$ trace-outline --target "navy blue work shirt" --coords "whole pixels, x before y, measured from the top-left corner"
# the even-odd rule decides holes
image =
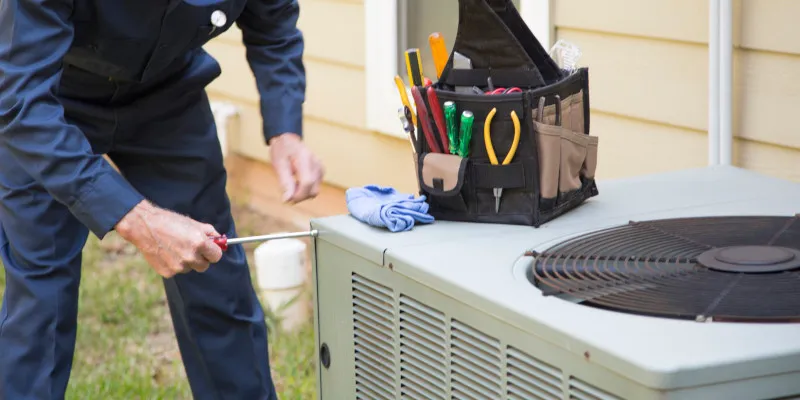
[[[302,107],[305,89],[305,73],[302,62],[303,38],[296,25],[300,12],[296,0],[0,0],[0,142],[20,165],[58,201],[63,204],[98,237],[104,237],[127,212],[144,198],[123,179],[101,155],[94,155],[87,139],[77,127],[67,123],[57,95],[63,64],[69,64],[114,79],[131,82],[148,82],[189,51],[198,48],[236,23],[243,33],[247,60],[255,76],[260,95],[265,139],[287,132],[302,134]],[[212,23],[212,15],[216,10],[217,25]]]

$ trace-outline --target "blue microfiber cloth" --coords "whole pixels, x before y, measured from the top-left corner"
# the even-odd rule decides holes
[[[425,196],[420,196],[416,198],[410,194],[399,193],[393,188],[374,185],[367,185],[363,187],[350,188],[346,192],[346,200],[348,209],[352,216],[363,223],[378,227],[385,227],[392,232],[408,231],[417,223],[430,223],[435,220],[431,215],[427,214],[429,206],[425,201]]]

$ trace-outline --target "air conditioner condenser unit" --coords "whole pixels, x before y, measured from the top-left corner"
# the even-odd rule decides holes
[[[320,231],[313,245],[316,341],[318,354],[318,391],[321,400],[342,399],[599,400],[696,399],[755,400],[800,398],[800,220],[800,185],[732,167],[719,166],[601,182],[601,195],[538,229],[521,226],[438,222],[403,233],[391,233],[366,226],[345,215],[312,220],[312,228]]]

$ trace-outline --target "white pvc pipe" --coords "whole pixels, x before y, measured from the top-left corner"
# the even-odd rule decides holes
[[[708,105],[708,161],[709,165],[718,165],[720,161],[720,82],[719,78],[720,68],[720,0],[709,0],[709,35],[708,42],[709,50],[708,87],[709,104]]]
[[[720,19],[720,59],[719,82],[720,90],[720,113],[719,117],[720,123],[720,137],[719,141],[720,151],[720,163],[723,165],[732,165],[733,137],[733,98],[732,94],[733,76],[733,31],[732,27],[733,21],[733,0],[721,0]]]
[[[302,297],[304,285],[306,278],[306,244],[296,238],[274,240],[266,242],[257,247],[254,252],[256,275],[256,282],[267,305],[280,320],[280,329],[284,331],[292,331],[299,327],[308,320],[310,311],[307,304]]]
[[[230,118],[238,115],[238,108],[233,104],[225,102],[212,102],[211,105],[212,112],[215,123],[223,157],[227,157],[229,150],[228,145],[229,141],[228,128]]]

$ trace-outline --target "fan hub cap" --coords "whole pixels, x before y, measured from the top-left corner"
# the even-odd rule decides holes
[[[696,259],[700,264],[708,268],[720,271],[746,273],[771,273],[791,270],[800,267],[800,251],[788,248],[769,246],[734,246],[713,249],[703,253]]]

